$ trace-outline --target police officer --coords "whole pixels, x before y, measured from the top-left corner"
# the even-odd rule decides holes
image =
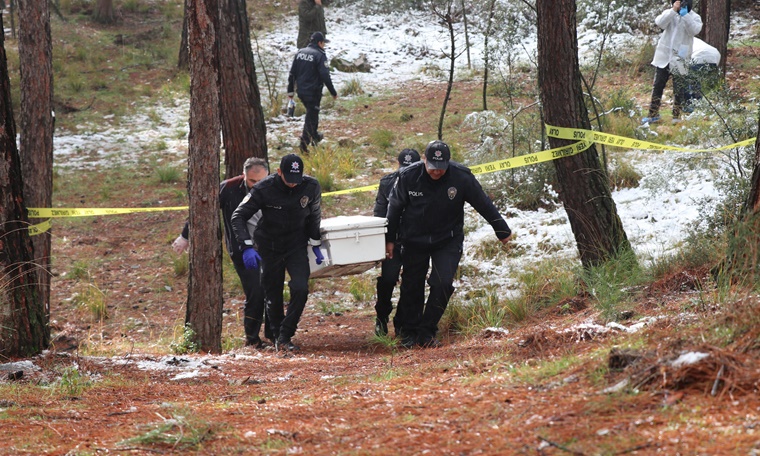
[[[306,110],[304,126],[300,142],[300,150],[306,154],[309,145],[315,145],[324,137],[318,131],[320,106],[322,95],[323,85],[327,87],[333,98],[337,98],[337,93],[332,83],[327,59],[324,49],[328,41],[321,32],[314,32],[311,36],[309,45],[299,50],[294,59],[289,74],[287,92],[290,99],[294,97],[294,87]]]
[[[393,291],[399,278],[401,267],[401,259],[400,254],[396,245],[393,257],[385,259],[381,266],[381,276],[377,278],[377,284],[375,335],[384,336],[388,334],[388,325],[389,317],[393,309],[392,300]],[[398,156],[398,170],[386,175],[381,178],[373,212],[373,216],[385,218],[387,213],[389,198],[400,169],[420,161],[420,154],[415,149],[403,149]],[[394,319],[394,326],[398,332],[400,316],[398,310]]]
[[[253,187],[250,192],[233,213],[231,219],[233,230],[241,251],[245,267],[252,270],[262,266],[261,278],[267,300],[267,311],[276,341],[276,349],[294,351],[300,348],[291,342],[308,298],[308,280],[310,272],[307,253],[307,244],[312,246],[317,264],[321,264],[323,257],[320,250],[321,198],[321,189],[318,181],[312,177],[303,175],[303,160],[295,154],[283,156],[276,174],[272,174]],[[262,214],[252,240],[246,228],[246,222],[260,210]],[[290,277],[290,302],[284,315],[283,289],[286,269]]]
[[[242,253],[238,248],[237,243],[230,220],[233,213],[254,185],[269,174],[269,168],[267,163],[264,159],[252,157],[246,160],[243,166],[243,174],[221,182],[219,193],[219,200],[224,223],[226,244],[235,269],[239,277],[245,295],[244,316],[245,345],[260,349],[268,346],[259,336],[262,321],[265,321],[265,336],[274,342],[274,337],[265,316],[265,300],[258,269],[246,270],[243,260]],[[183,253],[189,245],[189,223],[186,223],[181,234],[174,240],[172,247],[177,254]],[[250,219],[248,225],[248,230],[252,233],[260,215],[260,211]]]
[[[511,237],[511,230],[469,169],[462,165],[450,160],[450,150],[447,144],[441,141],[432,141],[426,146],[424,161],[410,165],[400,172],[390,199],[387,216],[388,228],[386,235],[386,256],[393,259],[397,242],[401,245],[401,252],[403,272],[397,314],[401,313],[401,345],[408,348],[417,345],[425,347],[436,347],[441,345],[436,338],[437,326],[446,308],[453,291],[453,280],[461,256],[464,237],[464,202],[469,203],[493,228],[500,241],[505,244]],[[428,282],[430,288],[428,299],[425,303],[425,279],[432,261]]]

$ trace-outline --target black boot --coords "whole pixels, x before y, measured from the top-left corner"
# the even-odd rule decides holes
[[[291,338],[280,337],[277,341],[275,347],[277,351],[283,350],[286,351],[299,351],[300,347],[292,343]]]

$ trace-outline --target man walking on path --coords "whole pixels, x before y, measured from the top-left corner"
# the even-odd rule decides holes
[[[375,309],[376,313],[375,334],[379,336],[387,336],[389,317],[393,309],[392,300],[393,291],[398,281],[402,265],[398,244],[394,249],[393,258],[386,258],[381,264],[381,276],[377,278],[377,293]],[[398,157],[398,170],[386,175],[381,178],[374,208],[373,216],[385,218],[387,214],[389,199],[392,190],[401,169],[421,160],[419,153],[413,149],[403,149]],[[394,318],[394,326],[398,334],[400,317],[398,309]]]
[[[454,291],[452,284],[461,257],[464,238],[464,202],[469,203],[493,228],[497,237],[504,244],[511,238],[511,230],[470,170],[465,166],[450,160],[450,150],[447,144],[441,141],[432,141],[426,146],[424,161],[410,165],[400,172],[390,199],[387,216],[388,228],[386,235],[386,258],[394,258],[396,244],[400,244],[403,271],[397,312],[400,316],[401,345],[409,348],[415,345],[426,347],[437,347],[441,344],[436,338],[437,326]],[[429,296],[425,303],[425,280],[428,272]]]
[[[306,245],[311,245],[315,255],[317,264],[322,264],[323,256],[319,248],[321,241],[320,229],[321,221],[321,186],[315,178],[303,175],[303,160],[294,153],[283,157],[276,174],[272,174],[254,186],[232,215],[231,220],[234,233],[247,269],[262,268],[261,278],[267,300],[267,310],[278,350],[296,351],[300,348],[290,341],[295,334],[308,297],[308,280],[310,273]],[[290,301],[284,314],[283,290],[286,270],[290,276]],[[258,212],[262,213],[252,239],[246,227],[246,222]]]
[[[275,342],[268,321],[265,315],[265,299],[258,269],[246,269],[243,260],[242,253],[238,248],[236,239],[232,228],[231,221],[232,214],[255,184],[265,178],[269,173],[268,163],[260,158],[249,158],[244,163],[242,175],[220,182],[219,199],[224,223],[227,248],[241,283],[245,296],[244,315],[245,345],[261,349],[267,346],[259,336],[262,320],[265,324],[265,337]],[[180,236],[177,237],[172,246],[176,253],[180,254],[187,250],[189,243],[189,224],[186,223]],[[247,229],[252,233],[261,214],[259,211],[249,221]]]
[[[316,145],[324,136],[318,132],[319,120],[319,112],[323,89],[325,85],[335,100],[338,96],[331,80],[328,62],[324,49],[327,42],[322,32],[314,32],[308,46],[299,50],[294,59],[289,73],[287,90],[289,99],[293,98],[295,89],[306,110],[305,120],[302,134],[300,140],[300,150],[307,154],[309,145]]]

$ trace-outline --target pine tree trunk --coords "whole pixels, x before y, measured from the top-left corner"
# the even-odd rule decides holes
[[[23,185],[20,158],[16,143],[16,134],[13,115],[9,75],[4,42],[4,35],[0,33],[0,151],[2,163],[0,167],[0,237],[2,244],[0,251],[0,273],[4,279],[0,291],[0,358],[32,356],[39,353],[48,346],[49,336],[44,305],[37,295],[37,274],[31,262],[33,258],[33,247],[29,236],[26,209],[23,203]],[[0,15],[0,29],[2,29],[2,15]]]
[[[178,56],[178,68],[184,70],[188,70],[189,68],[188,36],[188,8],[187,4],[189,0],[185,0],[184,12],[183,17],[183,25],[182,29],[180,46]]]
[[[731,0],[701,0],[700,5],[700,14],[703,20],[703,27],[699,35],[704,41],[717,49],[721,55],[719,66],[721,74],[725,76],[726,69],[727,45],[729,38]]]
[[[113,0],[98,0],[92,14],[93,20],[100,23],[107,24],[111,24],[115,22],[115,12],[114,7]]]
[[[559,186],[559,194],[568,216],[583,266],[588,267],[603,263],[617,254],[631,249],[612,199],[607,176],[600,163],[596,148],[592,146],[586,151],[576,155],[554,160]],[[576,0],[537,0],[536,5],[538,21],[538,61],[540,96],[547,124],[556,126],[590,129],[590,124],[581,86],[576,33]],[[551,148],[566,146],[574,142],[550,137]]]
[[[49,208],[52,204],[53,172],[53,147],[54,119],[52,113],[53,90],[52,47],[49,4],[45,1],[27,0],[19,0],[19,47],[21,96],[20,135],[20,153],[24,186],[24,198],[26,207]],[[39,283],[38,295],[44,307],[45,323],[46,329],[50,310],[51,231],[49,230],[33,237],[34,257]],[[49,341],[49,331],[45,330],[45,346]],[[42,219],[34,219],[31,223],[42,223]]]
[[[225,177],[229,178],[242,174],[244,161],[250,157],[258,157],[267,160],[266,127],[257,83],[245,0],[219,0],[220,8],[220,25],[219,42],[221,122],[225,153]]]
[[[219,97],[217,39],[219,20],[219,6],[217,0],[190,0],[188,4],[188,33],[191,88],[188,176],[188,189],[190,204],[189,220],[190,238],[194,240],[190,245],[190,264],[186,322],[195,333],[195,339],[201,350],[213,353],[221,352],[222,313],[223,305],[222,274],[222,249],[219,210],[219,172],[220,142]]]

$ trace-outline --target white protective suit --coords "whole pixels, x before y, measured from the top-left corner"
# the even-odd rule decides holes
[[[688,65],[692,55],[694,36],[699,33],[702,27],[701,17],[693,11],[689,11],[685,16],[681,16],[670,7],[662,13],[655,19],[655,23],[664,31],[659,40],[656,48],[652,65],[662,69],[670,64],[670,72],[685,75],[688,71]]]

